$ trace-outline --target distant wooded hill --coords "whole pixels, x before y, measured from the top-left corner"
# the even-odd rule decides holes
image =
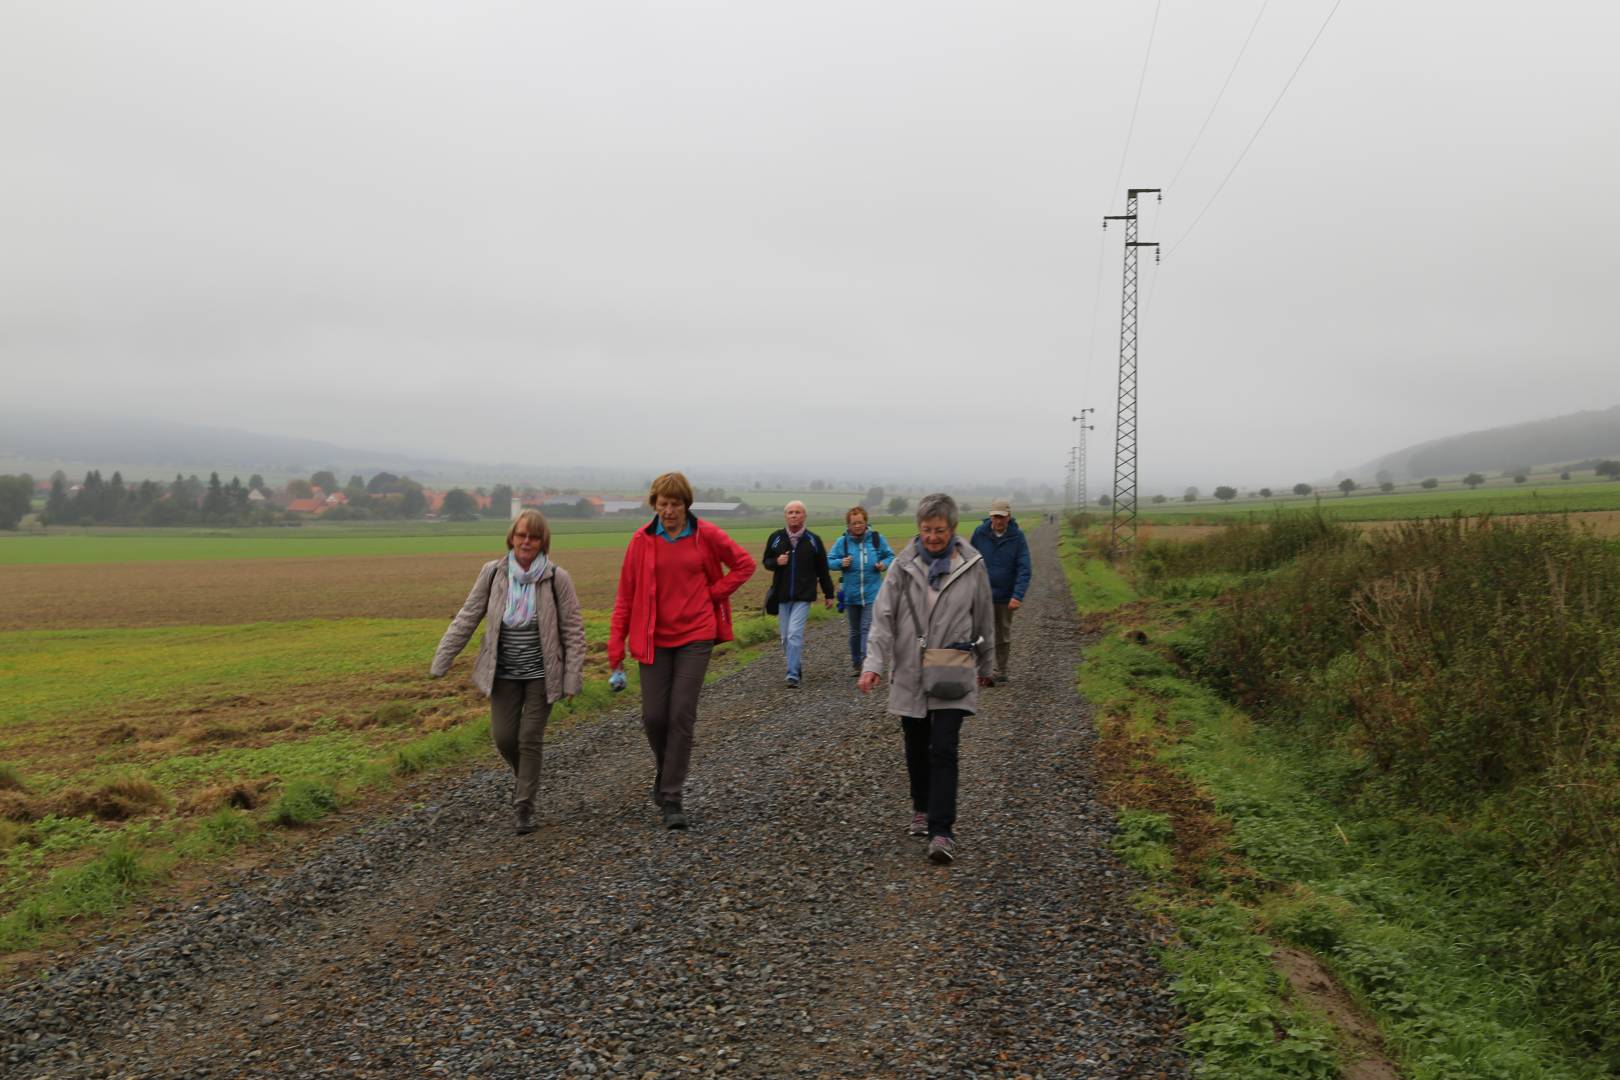
[[[1620,405],[1599,411],[1585,411],[1552,418],[1450,436],[1411,446],[1364,466],[1353,475],[1358,476],[1386,470],[1397,478],[1412,479],[1476,472],[1499,472],[1511,469],[1620,457]]]

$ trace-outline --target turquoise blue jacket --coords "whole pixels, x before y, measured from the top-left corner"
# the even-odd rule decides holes
[[[846,531],[834,544],[828,554],[828,566],[835,572],[839,571],[846,556],[852,559],[851,567],[843,571],[842,584],[845,595],[844,603],[848,606],[866,606],[874,602],[883,580],[878,567],[879,562],[886,568],[895,557],[895,553],[886,540],[874,530],[868,528],[867,532],[858,544]]]

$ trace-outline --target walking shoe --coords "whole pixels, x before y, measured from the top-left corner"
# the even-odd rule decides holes
[[[794,676],[788,676],[786,680],[786,687],[792,689],[797,689],[800,685],[800,681],[798,677]]]
[[[1000,686],[1008,685],[1009,677],[1004,673],[994,675],[992,679],[993,685]]]
[[[688,828],[688,822],[680,803],[676,801],[667,801],[662,804],[662,819],[666,828],[670,830],[684,830]]]
[[[529,803],[521,803],[516,806],[515,815],[515,832],[520,835],[532,833],[537,830],[532,807]]]
[[[907,831],[910,836],[921,839],[926,839],[928,835],[927,813],[923,812],[915,812],[911,819]]]
[[[954,858],[954,841],[950,836],[936,835],[930,840],[927,850],[927,857],[930,862],[940,865],[950,864]]]

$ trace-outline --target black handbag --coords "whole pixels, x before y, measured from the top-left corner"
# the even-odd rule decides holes
[[[780,605],[776,595],[774,580],[772,584],[768,589],[764,601],[764,610],[766,614],[775,616],[779,614]]]

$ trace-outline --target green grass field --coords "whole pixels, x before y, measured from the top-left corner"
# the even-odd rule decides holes
[[[1141,520],[1169,524],[1224,523],[1247,515],[1270,516],[1279,510],[1299,510],[1320,507],[1323,513],[1338,520],[1355,521],[1393,520],[1489,512],[1500,515],[1546,513],[1620,511],[1620,482],[1556,482],[1540,484],[1486,486],[1476,489],[1398,491],[1391,494],[1324,494],[1319,497],[1275,499],[1237,499],[1225,504],[1217,502],[1140,504]]]

